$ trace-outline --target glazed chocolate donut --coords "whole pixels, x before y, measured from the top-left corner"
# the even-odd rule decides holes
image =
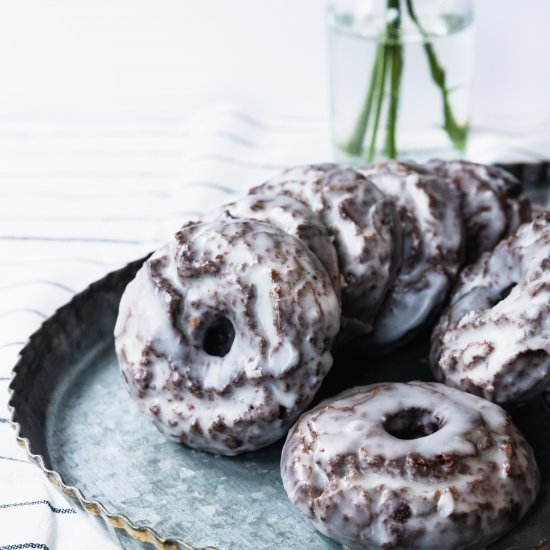
[[[283,449],[281,468],[284,487],[290,499],[304,516],[322,533],[351,548],[462,549],[483,548],[512,527],[522,518],[535,499],[539,485],[539,473],[532,450],[504,410],[494,404],[472,395],[436,383],[412,382],[377,384],[348,390],[305,413],[290,431]]]
[[[378,188],[394,201],[398,208],[402,227],[403,256],[400,269],[376,319],[373,332],[368,336],[368,344],[380,351],[387,351],[408,341],[431,322],[438,313],[455,279],[463,258],[463,231],[458,194],[446,182],[424,167],[412,162],[388,162],[361,167],[357,170],[375,183]]]
[[[522,183],[509,173],[495,166],[489,166],[461,160],[446,161],[434,159],[428,162],[428,167],[447,180],[457,189],[461,196],[462,210],[466,233],[466,259],[468,263],[474,262],[484,252],[492,250],[500,240],[512,234],[523,223],[531,219],[531,208],[529,200],[522,195]]]
[[[221,454],[232,455],[262,447],[280,438],[300,413],[307,407],[332,364],[331,345],[339,329],[340,307],[330,279],[317,258],[299,240],[270,224],[250,220],[220,221],[186,225],[173,241],[153,255],[144,265],[124,292],[115,329],[115,343],[123,378],[131,395],[165,435],[189,446]]]
[[[322,192],[323,182],[325,178],[347,169],[337,164],[333,163],[319,163],[321,164],[302,165],[289,168],[284,170],[266,182],[249,190],[249,194],[253,195],[256,194],[272,196],[277,195],[289,196],[307,205],[315,212],[320,213],[326,208],[325,200]]]
[[[356,333],[365,333],[372,330],[372,323],[389,287],[393,281],[401,257],[400,224],[395,206],[376,186],[354,170],[334,164],[322,164],[297,167],[284,171],[278,176],[260,186],[250,190],[250,195],[282,195],[289,196],[307,205],[318,214],[328,231],[334,238],[341,273],[343,277],[342,302],[343,315],[349,319],[346,323],[347,329]]]
[[[550,213],[538,214],[532,222],[522,225],[513,236],[501,242],[493,251],[482,256],[478,262],[463,271],[448,306],[433,333],[430,360],[436,378],[448,384],[501,404],[509,404],[521,402],[550,388]]]
[[[259,195],[247,195],[204,216],[203,221],[211,221],[217,218],[233,219],[238,218],[248,218],[272,224],[299,239],[315,254],[329,275],[339,297],[341,292],[342,282],[339,270],[337,254],[331,238],[318,216],[308,207],[302,203],[288,196],[278,195],[265,196]]]

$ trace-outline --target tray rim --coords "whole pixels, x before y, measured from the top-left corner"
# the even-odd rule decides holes
[[[88,295],[94,293],[97,288],[108,285],[110,279],[115,279],[127,271],[139,268],[152,252],[143,257],[128,263],[121,267],[111,271],[90,284],[53,312],[28,338],[23,348],[19,351],[17,360],[10,373],[10,381],[8,387],[9,401],[8,399],[9,424],[14,429],[18,446],[24,449],[27,459],[41,470],[52,485],[92,517],[99,518],[105,522],[104,529],[108,530],[108,526],[123,531],[136,542],[151,544],[161,550],[219,550],[216,546],[196,547],[178,537],[163,537],[155,528],[145,524],[138,525],[123,513],[116,511],[109,511],[100,501],[89,498],[76,486],[66,483],[60,473],[53,469],[46,467],[44,458],[41,454],[34,452],[30,439],[21,434],[22,426],[16,419],[17,410],[13,402],[17,393],[14,386],[18,376],[23,377],[19,371],[25,366],[26,356],[30,351],[34,342],[42,337],[43,333],[63,315],[65,311],[75,307],[78,302],[85,300]],[[542,398],[550,412],[550,392]],[[542,545],[534,548],[549,549],[548,541],[543,541]]]
[[[8,402],[9,422],[15,432],[17,445],[25,450],[27,459],[41,470],[52,485],[88,513],[92,516],[101,518],[106,524],[118,529],[124,530],[132,539],[144,543],[149,543],[162,550],[216,550],[216,547],[195,547],[179,538],[166,538],[159,534],[153,527],[146,525],[139,526],[124,514],[117,511],[111,512],[99,501],[88,498],[78,487],[66,483],[60,473],[55,470],[47,468],[42,455],[34,452],[30,439],[22,434],[22,426],[16,419],[17,412],[14,401],[16,391],[14,384],[22,369],[29,349],[48,327],[67,310],[93,292],[99,287],[108,284],[109,280],[143,263],[151,254],[142,257],[108,273],[90,284],[83,290],[75,295],[67,302],[55,310],[28,338],[23,348],[19,351],[17,361],[11,370],[8,390],[9,398]]]
[[[33,451],[30,439],[21,434],[22,426],[15,419],[17,412],[13,402],[15,395],[14,384],[25,360],[25,356],[33,342],[39,338],[44,330],[68,309],[72,308],[79,301],[99,287],[105,285],[109,280],[135,267],[141,266],[153,251],[140,258],[132,261],[120,267],[107,273],[87,286],[58,308],[46,319],[39,326],[27,339],[23,347],[19,352],[15,363],[10,372],[10,379],[8,387],[8,421],[15,432],[17,445],[24,449],[27,459],[41,470],[52,485],[76,504],[92,516],[101,518],[105,523],[117,529],[125,531],[132,539],[144,543],[149,543],[162,550],[218,550],[214,547],[195,547],[179,538],[166,538],[162,536],[152,527],[146,525],[138,526],[125,515],[119,512],[109,512],[101,502],[87,498],[79,488],[66,483],[61,475],[56,471],[46,467],[43,456]],[[516,163],[497,162],[493,163],[514,174],[524,182],[525,178],[523,172],[527,169],[535,167],[537,171],[536,183],[539,183],[542,171],[547,177],[550,172],[550,161],[544,160],[543,162],[529,163],[520,162]],[[550,412],[550,391],[542,398]]]

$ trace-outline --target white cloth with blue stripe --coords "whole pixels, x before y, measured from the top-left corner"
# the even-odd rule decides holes
[[[231,106],[216,106],[199,113],[185,125],[174,123],[96,124],[50,125],[42,123],[3,123],[0,133],[0,550],[29,548],[91,550],[117,548],[116,542],[54,489],[36,467],[26,461],[8,421],[8,388],[11,370],[29,335],[56,309],[96,279],[157,247],[185,221],[235,198],[285,166],[331,159],[328,122],[322,119],[306,118],[257,119]],[[493,161],[495,151],[508,158],[532,145],[530,132],[514,133],[515,141],[507,134],[500,145],[478,133],[476,160]],[[536,158],[537,153],[526,153],[524,160]],[[548,146],[537,142],[539,150]]]
[[[114,125],[86,124],[56,126],[41,124],[3,126],[0,132],[0,333],[0,549],[91,550],[118,548],[113,538],[63,496],[46,479],[37,467],[28,462],[16,443],[7,408],[10,371],[29,335],[56,309],[96,279],[157,247],[186,220],[232,199],[288,164],[329,159],[329,135],[326,123],[318,119],[257,120],[231,107],[221,106],[201,112],[185,125],[167,123]]]

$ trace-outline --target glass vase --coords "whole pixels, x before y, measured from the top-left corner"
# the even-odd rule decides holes
[[[467,145],[469,126],[470,83],[473,65],[473,48],[474,36],[472,0],[331,0],[327,12],[329,43],[332,130],[336,160],[355,164],[390,158],[409,158],[421,161],[432,157],[447,158],[463,156]]]

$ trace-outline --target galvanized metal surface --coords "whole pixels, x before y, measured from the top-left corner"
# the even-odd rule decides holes
[[[183,549],[211,547],[222,549],[328,549],[341,547],[312,529],[292,507],[285,494],[279,476],[280,443],[262,451],[235,458],[219,457],[186,448],[167,441],[135,408],[121,382],[114,354],[112,334],[120,295],[143,261],[139,260],[97,282],[62,308],[33,335],[14,371],[11,402],[12,418],[20,442],[31,458],[57,487],[89,512],[102,518],[117,529],[124,547]],[[542,471],[543,485],[536,504],[519,526],[490,548],[500,549],[550,548],[550,415],[541,398],[511,413],[534,448]],[[388,357],[367,359],[357,350],[338,356],[332,371],[322,387],[319,397],[335,394],[345,387],[385,380],[431,379],[426,359],[427,342],[418,342]]]

